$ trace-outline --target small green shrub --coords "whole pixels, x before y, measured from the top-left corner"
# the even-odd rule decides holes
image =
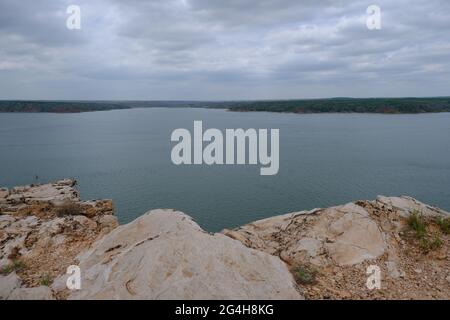
[[[12,264],[6,265],[1,268],[0,273],[3,275],[7,275],[15,271],[20,271],[26,268],[26,267],[25,263],[21,260],[14,260]]]
[[[13,265],[5,265],[3,266],[2,266],[0,270],[0,274],[5,275],[7,275],[13,271],[12,266]]]
[[[302,266],[298,266],[293,269],[293,274],[295,279],[297,283],[304,285],[308,285],[316,283],[317,279],[316,278],[318,273],[317,269],[314,268],[310,266],[300,265]]]
[[[26,268],[26,267],[25,263],[21,260],[14,260],[13,263],[13,270],[16,271],[20,271]]]
[[[450,234],[450,218],[447,218],[445,219],[441,217],[436,220],[437,225],[440,227],[441,231],[445,234]]]
[[[49,275],[50,274],[45,274],[41,277],[40,281],[40,285],[43,286],[50,286],[52,283],[52,281]]]
[[[417,238],[421,239],[425,237],[426,235],[427,230],[426,225],[423,218],[421,214],[417,211],[417,210],[410,214],[408,218],[407,222],[410,229],[414,231]]]
[[[439,235],[435,235],[435,236],[431,242],[430,245],[430,249],[432,250],[436,250],[442,247],[444,243],[440,237]]]
[[[420,241],[420,247],[423,251],[427,252],[436,250],[442,247],[443,243],[443,242],[439,236],[440,235],[435,235],[434,238],[430,239],[429,237],[423,237]]]

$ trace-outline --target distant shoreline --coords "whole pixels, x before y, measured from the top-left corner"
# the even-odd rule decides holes
[[[127,109],[164,107],[171,108],[196,108],[219,109],[235,112],[265,112],[307,114],[337,113],[380,114],[411,114],[434,113],[450,112],[450,97],[434,97],[429,98],[341,98],[319,99],[277,100],[242,101],[127,101],[40,101],[0,100],[0,113],[55,113],[59,114],[119,110]]]

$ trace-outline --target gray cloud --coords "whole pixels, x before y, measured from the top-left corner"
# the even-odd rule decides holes
[[[0,5],[0,99],[239,99],[304,98],[342,96],[380,96],[449,95],[450,79],[450,39],[447,34],[450,29],[450,3],[446,0],[351,1],[337,0],[154,0],[98,0],[56,1],[50,0],[30,1],[1,0]],[[365,27],[366,7],[375,3],[382,8],[382,30],[370,31]],[[82,11],[82,29],[74,31],[66,29],[66,9],[69,4],[79,4]]]

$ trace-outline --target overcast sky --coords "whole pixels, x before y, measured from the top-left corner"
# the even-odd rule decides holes
[[[0,0],[0,99],[76,99],[181,100],[185,99],[212,100],[339,97],[414,96],[450,96],[450,0],[387,0],[357,1],[323,0],[52,0]],[[382,9],[382,30],[370,30],[366,27],[367,7],[374,4]],[[70,30],[66,28],[67,8],[71,3],[81,7],[81,30]]]

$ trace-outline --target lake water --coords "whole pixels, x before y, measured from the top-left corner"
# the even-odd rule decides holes
[[[318,207],[326,207],[360,199],[373,199],[378,195],[409,195],[428,203],[450,210],[450,113],[411,115],[323,114],[305,115],[262,113],[235,113],[222,110],[194,109],[158,109],[154,108],[75,114],[0,114],[0,185],[9,187],[33,183],[37,174],[40,183],[68,177],[76,177],[83,199],[113,198],[120,223],[126,223],[153,208],[174,208],[186,212],[208,231],[218,231],[225,227],[229,228],[274,215]],[[280,128],[280,170],[277,176],[259,176],[259,166],[174,166],[169,155],[174,144],[169,139],[175,128],[186,128],[192,131],[194,120],[202,120],[204,128]]]

